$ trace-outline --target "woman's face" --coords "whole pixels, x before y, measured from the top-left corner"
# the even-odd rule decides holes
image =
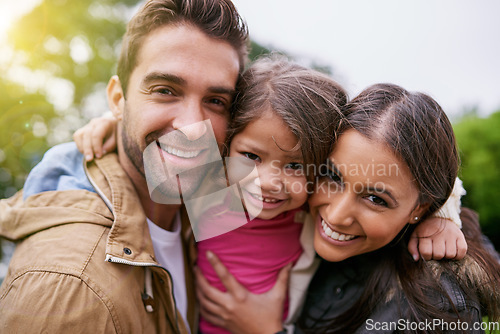
[[[317,252],[324,259],[334,262],[379,249],[394,239],[407,223],[415,223],[414,218],[425,212],[427,206],[418,205],[417,199],[419,194],[408,167],[382,142],[370,140],[357,131],[352,129],[347,131],[341,136],[329,158],[328,167],[322,172],[323,176],[318,183],[315,194],[311,196],[309,202],[315,221],[315,230],[314,245]]]

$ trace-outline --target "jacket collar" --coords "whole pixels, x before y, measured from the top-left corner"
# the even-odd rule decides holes
[[[154,257],[154,251],[145,214],[140,201],[133,185],[131,181],[119,163],[117,154],[108,154],[102,158],[86,164],[85,168],[88,177],[96,190],[108,207],[112,215],[113,223],[108,238],[106,246],[106,259],[110,261],[142,266],[159,265]]]

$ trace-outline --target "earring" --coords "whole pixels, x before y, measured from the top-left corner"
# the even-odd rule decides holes
[[[417,216],[413,218],[414,222],[417,222],[419,220],[419,216],[418,218]]]

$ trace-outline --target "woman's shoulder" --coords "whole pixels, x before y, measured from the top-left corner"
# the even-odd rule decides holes
[[[483,266],[470,256],[466,256],[465,258],[459,261],[428,261],[426,264],[436,276],[445,294],[438,294],[431,299],[435,301],[435,306],[442,310],[447,311],[451,309],[461,312],[471,308],[476,309],[480,309],[480,302],[481,296],[487,296],[500,301],[500,293],[491,280],[491,276],[484,270]]]

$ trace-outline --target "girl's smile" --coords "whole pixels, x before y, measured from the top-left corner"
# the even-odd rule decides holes
[[[255,166],[250,174],[238,179],[238,167],[232,169],[229,163],[228,174],[232,184],[238,182],[242,190],[243,200],[246,209],[252,216],[264,219],[271,219],[284,212],[298,208],[306,202],[308,195],[306,178],[302,170],[302,154],[298,145],[298,140],[281,118],[270,109],[263,111],[262,116],[249,123],[242,131],[235,135],[231,142],[229,157],[240,159],[251,162]]]

